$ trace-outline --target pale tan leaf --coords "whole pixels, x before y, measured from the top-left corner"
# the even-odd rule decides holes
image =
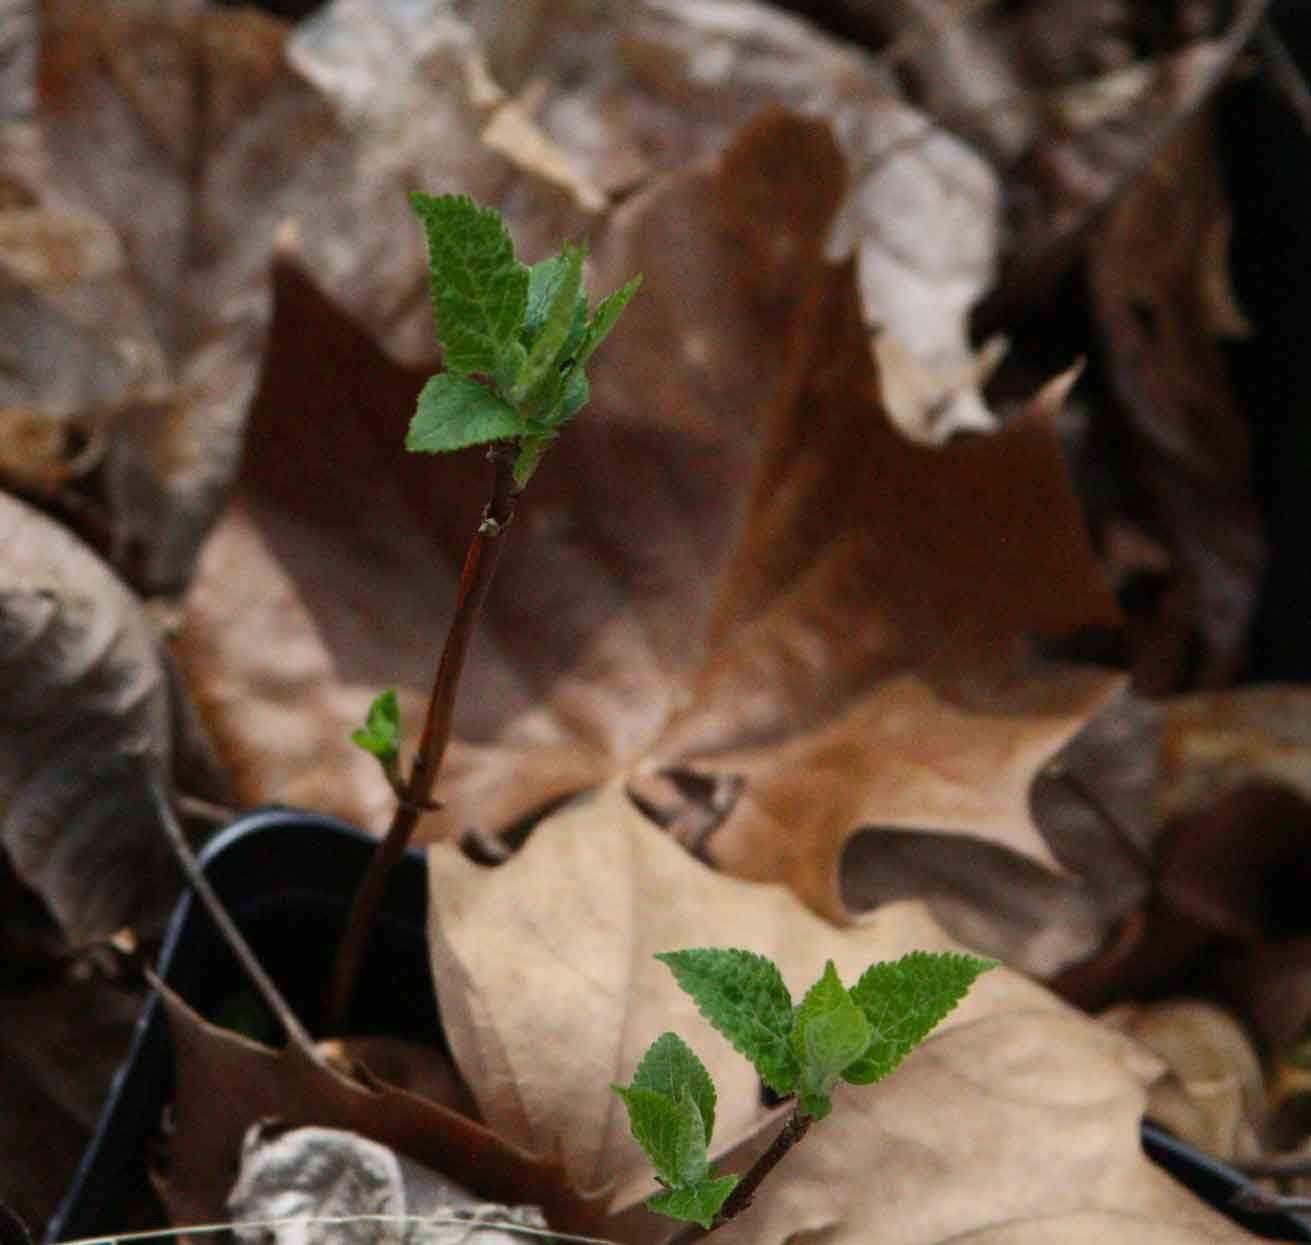
[[[1265,1130],[1265,1093],[1261,1063],[1251,1038],[1234,1015],[1212,1003],[1186,998],[1143,1005],[1125,1004],[1104,1015],[1103,1020],[1133,1037],[1164,1061],[1169,1073],[1152,1086],[1147,1107],[1152,1118],[1185,1141],[1222,1160],[1232,1162],[1257,1157]]]
[[[780,886],[746,883],[716,874],[684,854],[634,809],[616,782],[598,793],[540,824],[519,854],[495,870],[472,864],[449,844],[430,849],[431,949],[435,978],[453,1051],[488,1122],[523,1145],[561,1146],[566,1169],[577,1183],[620,1182],[612,1211],[627,1211],[655,1187],[608,1081],[627,1081],[647,1044],[667,1028],[679,1032],[705,1061],[718,1087],[715,1154],[761,1136],[779,1117],[760,1105],[756,1074],[699,1015],[652,953],[700,945],[738,945],[776,959],[795,997],[831,957],[846,982],[875,960],[953,946],[918,903],[887,905],[860,928],[839,930],[811,914]],[[779,1243],[819,1230],[833,1243],[877,1241],[884,1245],[957,1241],[1120,1241],[1128,1245],[1252,1239],[1194,1200],[1148,1162],[1137,1140],[1145,1089],[1161,1066],[1117,1034],[1078,1013],[1015,973],[1002,967],[984,975],[923,1046],[879,1086],[839,1091],[834,1112],[770,1175],[747,1214],[720,1232],[729,1240]],[[621,1241],[658,1240],[667,1231],[642,1210],[613,1219],[608,1230]]]

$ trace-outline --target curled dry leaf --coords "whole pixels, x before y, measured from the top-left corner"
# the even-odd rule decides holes
[[[704,1060],[717,1086],[715,1154],[761,1143],[782,1116],[760,1105],[756,1074],[704,1020],[652,953],[692,945],[738,945],[776,959],[794,996],[830,957],[848,982],[873,961],[952,945],[918,902],[887,905],[860,927],[841,931],[813,915],[781,886],[746,883],[713,872],[683,853],[634,808],[617,781],[546,820],[516,857],[494,870],[472,864],[448,843],[430,850],[430,948],[435,980],[451,1048],[489,1125],[522,1146],[559,1152],[575,1184],[617,1184],[607,1235],[628,1242],[660,1240],[668,1230],[635,1204],[656,1188],[608,1082],[626,1080],[647,1044],[666,1028],[680,1032]],[[873,1087],[839,1091],[835,1112],[769,1176],[748,1214],[719,1231],[726,1241],[780,1242],[818,1231],[836,1245],[876,1239],[886,1245],[956,1241],[1120,1241],[1137,1245],[1251,1239],[1176,1186],[1143,1156],[1137,1136],[1146,1085],[1160,1065],[1121,1036],[1076,1012],[1019,975],[1001,967],[981,977],[961,1004],[891,1077]]]
[[[1185,4],[1165,15],[1150,7],[1120,3],[1071,5],[1055,2],[1028,5],[996,20],[997,36],[1012,53],[1013,68],[1024,87],[1015,102],[1031,138],[1023,161],[1028,186],[1014,184],[1017,201],[1025,203],[1009,248],[1007,271],[995,302],[1034,305],[1080,252],[1087,233],[1105,207],[1141,174],[1164,145],[1219,85],[1263,18],[1267,0],[1242,0],[1234,5],[1212,6],[1216,21],[1225,20],[1224,27],[1198,31],[1209,15]]]
[[[883,418],[852,266],[826,263],[821,240],[843,197],[844,162],[825,125],[775,111],[745,129],[719,161],[699,163],[624,204],[592,246],[600,287],[642,270],[646,287],[594,368],[592,407],[547,458],[519,512],[466,677],[442,795],[448,809],[426,820],[429,835],[502,830],[619,772],[645,793],[673,772],[719,796],[708,819],[680,794],[668,814],[698,823],[716,860],[746,876],[785,879],[822,912],[845,918],[838,867],[846,841],[861,826],[892,826],[985,841],[1051,869],[1055,862],[1026,807],[1032,775],[1111,697],[1120,680],[1107,672],[1042,663],[1028,655],[1031,639],[1117,623],[1118,613],[1098,574],[1050,424],[1067,382],[1057,383],[1001,433],[938,449],[908,442]],[[287,271],[269,375],[254,416],[238,501],[206,550],[178,645],[189,679],[248,799],[304,798],[350,817],[373,817],[389,793],[346,740],[377,687],[400,681],[402,717],[416,721],[465,542],[484,497],[476,463],[406,458],[400,444],[419,378],[390,366],[366,337]],[[1045,954],[1044,965],[1082,955],[1101,937],[1086,928]],[[1025,953],[997,930],[991,948]]]
[[[151,796],[151,786],[168,778],[172,753],[172,709],[164,655],[138,601],[94,554],[59,526],[17,500],[0,493],[0,724],[0,836],[20,878],[39,892],[74,941],[104,935],[129,922],[157,918],[175,893],[174,870]]]
[[[554,1224],[583,1232],[596,1223],[601,1206],[565,1181],[555,1156],[534,1157],[448,1107],[385,1083],[365,1073],[355,1079],[339,1073],[294,1043],[276,1051],[209,1023],[163,985],[159,985],[173,1040],[175,1079],[172,1143],[153,1178],[175,1225],[220,1220],[246,1131],[260,1119],[275,1118],[284,1126],[317,1125],[354,1133],[442,1173],[485,1200],[511,1204],[540,1205]]]
[[[1192,999],[1177,999],[1149,1005],[1123,1005],[1102,1019],[1137,1040],[1163,1060],[1169,1072],[1151,1087],[1147,1104],[1150,1117],[1187,1142],[1225,1161],[1249,1159],[1259,1155],[1265,1122],[1265,1092],[1261,1064],[1251,1039],[1234,1016],[1216,1005]]]

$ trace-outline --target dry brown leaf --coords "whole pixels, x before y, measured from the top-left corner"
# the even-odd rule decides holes
[[[718,164],[699,165],[626,204],[594,246],[600,285],[645,270],[646,289],[595,369],[593,407],[547,459],[519,513],[460,704],[457,747],[442,786],[448,813],[429,819],[429,834],[500,829],[621,771],[646,786],[667,767],[749,784],[711,847],[735,871],[786,878],[820,910],[844,916],[836,873],[844,842],[862,824],[969,834],[1053,865],[1026,807],[1032,773],[1108,700],[1117,676],[1032,662],[1028,638],[1118,620],[1092,559],[1049,423],[1061,384],[998,435],[937,450],[908,443],[884,421],[850,266],[827,267],[818,245],[842,194],[843,164],[823,125],[776,114],[748,128]],[[476,460],[407,461],[399,443],[418,378],[390,367],[363,335],[286,271],[271,371],[254,418],[240,498],[206,550],[180,639],[181,661],[248,799],[297,799],[375,821],[390,795],[346,739],[377,687],[399,680],[405,717],[416,718],[464,541],[483,498]]]
[[[333,297],[374,331],[394,357],[413,362],[431,355],[420,239],[407,222],[405,190],[458,188],[504,208],[530,258],[592,222],[609,192],[712,151],[761,106],[783,102],[832,118],[856,175],[841,245],[858,247],[866,318],[900,335],[933,385],[922,414],[928,434],[986,423],[965,319],[992,277],[1001,193],[990,170],[969,148],[896,99],[889,79],[858,53],[767,6],[686,3],[553,6],[549,21],[494,2],[468,6],[467,21],[443,2],[338,0],[292,30],[251,10],[178,8],[164,0],[51,0],[38,56],[35,28],[18,23],[14,65],[36,65],[38,107],[4,129],[0,174],[12,189],[0,214],[0,263],[23,275],[0,299],[23,349],[18,390],[7,419],[23,432],[0,467],[35,490],[49,491],[104,457],[98,483],[105,512],[74,513],[133,581],[153,591],[178,592],[235,471],[270,316],[268,273],[276,237],[295,236],[299,255]],[[515,86],[510,96],[488,71],[489,62]]]
[[[1133,482],[1148,525],[1165,539],[1177,562],[1175,594],[1182,594],[1182,620],[1162,611],[1138,624],[1149,633],[1136,640],[1135,684],[1147,694],[1161,694],[1185,686],[1215,686],[1230,682],[1245,660],[1247,639],[1265,564],[1265,547],[1252,490],[1248,426],[1228,386],[1222,336],[1232,335],[1232,296],[1224,297],[1218,313],[1216,288],[1225,288],[1230,217],[1216,155],[1209,111],[1187,125],[1111,208],[1089,238],[1088,270],[1095,311],[1106,335],[1113,380],[1128,421],[1123,474]]]
[[[35,491],[50,491],[88,463],[68,450],[68,435],[103,452],[102,514],[86,518],[131,580],[155,592],[179,592],[237,468],[248,405],[255,391],[271,311],[269,272],[278,233],[295,217],[315,270],[381,331],[391,349],[413,357],[431,353],[420,239],[408,226],[404,191],[419,185],[455,185],[490,201],[510,200],[546,241],[577,229],[603,202],[515,102],[489,84],[471,31],[442,5],[337,4],[295,31],[251,8],[178,6],[166,0],[52,0],[43,9],[39,57],[35,29],[22,29],[37,74],[36,110],[0,131],[0,326],[19,348],[0,397],[6,427],[19,426],[27,447],[7,443],[0,471]]]
[[[1118,613],[1096,570],[1050,425],[1060,383],[999,434],[940,449],[907,443],[882,417],[851,267],[824,264],[820,240],[842,196],[843,161],[823,125],[773,113],[746,130],[719,162],[699,165],[625,204],[594,244],[598,287],[641,269],[647,285],[594,369],[593,406],[547,459],[519,513],[461,696],[455,748],[442,783],[447,812],[427,820],[429,835],[501,829],[622,772],[647,793],[669,767],[727,792],[745,775],[743,798],[705,822],[716,858],[750,876],[785,877],[820,910],[844,916],[837,873],[844,842],[862,824],[970,835],[1053,866],[1026,807],[1032,774],[1107,700],[1119,681],[1107,672],[1047,665],[1027,657],[1030,638],[1117,622]],[[407,459],[399,447],[418,378],[394,368],[290,269],[283,275],[271,371],[255,414],[239,499],[206,550],[178,646],[191,683],[248,800],[295,799],[375,822],[390,793],[346,739],[378,687],[399,681],[404,717],[418,715],[464,544],[483,497],[474,463]],[[1062,948],[1067,959],[1090,949],[1085,932]]]
[[[684,854],[632,806],[618,781],[540,824],[516,857],[494,870],[473,864],[447,843],[430,849],[430,949],[451,1048],[489,1125],[523,1146],[560,1147],[566,1169],[579,1185],[619,1182],[612,1210],[626,1210],[655,1187],[608,1082],[628,1080],[646,1045],[667,1028],[682,1033],[706,1063],[718,1087],[716,1153],[755,1137],[778,1117],[760,1104],[755,1073],[702,1019],[652,953],[693,945],[739,945],[775,959],[793,993],[808,985],[829,957],[848,981],[875,960],[952,945],[918,903],[887,905],[862,927],[840,931],[805,909],[782,886],[745,883],[716,874]],[[1160,1066],[1118,1035],[1081,1015],[1013,972],[1002,967],[980,978],[963,1002],[885,1083],[838,1094],[834,1112],[766,1181],[747,1215],[720,1231],[727,1241],[780,1242],[819,1231],[831,1242],[1049,1241],[1150,1243],[1247,1240],[1248,1236],[1193,1200],[1144,1158],[1137,1137],[1145,1090]],[[642,1210],[609,1222],[607,1231],[625,1241],[660,1240],[666,1230]]]
[[[1218,86],[1263,16],[1266,0],[1248,0],[1215,9],[1214,22],[1225,21],[1223,28],[1197,30],[1197,18],[1208,19],[1193,5],[1165,14],[1133,3],[1067,3],[1063,0],[1043,0],[996,20],[996,35],[1008,50],[1014,71],[1026,89],[1015,102],[1034,135],[1025,160],[1028,183],[1003,294],[1005,300],[1041,298],[1081,250],[1087,232],[1107,205],[1144,170],[1162,147]]]
[[[1169,699],[1162,704],[1165,722],[1162,784],[1158,795],[1160,816],[1167,818],[1202,809],[1252,783],[1285,787],[1311,801],[1311,691],[1302,686],[1274,684],[1236,688]]]
[[[1105,1007],[1109,1001],[1175,989],[1185,975],[1195,991],[1216,993],[1277,1049],[1297,1039],[1311,1012],[1311,1000],[1304,986],[1305,940],[1311,933],[1306,914],[1305,881],[1311,868],[1311,792],[1306,734],[1310,701],[1304,688],[1267,686],[1193,695],[1159,702],[1161,779],[1143,805],[1157,828],[1151,847],[1153,900],[1125,923],[1096,959],[1060,982],[1061,991],[1091,1007]]]
[[[139,602],[102,561],[64,529],[16,499],[0,493],[0,734],[0,838],[19,876],[41,895],[74,941],[103,936],[132,921],[156,922],[175,896],[175,872],[151,797],[152,783],[167,783],[173,752],[173,711],[164,654]]]
[[[276,1051],[209,1023],[161,984],[173,1042],[175,1079],[172,1139],[163,1165],[155,1174],[156,1185],[175,1224],[206,1223],[221,1219],[243,1138],[253,1123],[271,1117],[290,1127],[313,1124],[360,1134],[449,1176],[479,1196],[494,1201],[540,1205],[556,1225],[584,1232],[595,1223],[599,1205],[564,1182],[554,1156],[534,1157],[496,1137],[484,1127],[446,1107],[374,1079],[350,1079],[316,1060],[295,1044]]]

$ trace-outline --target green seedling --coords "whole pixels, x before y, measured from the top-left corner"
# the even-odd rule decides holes
[[[513,517],[516,500],[540,464],[545,451],[589,398],[586,364],[614,326],[640,284],[639,275],[603,299],[590,311],[583,279],[586,244],[573,245],[530,267],[516,259],[508,230],[498,214],[465,196],[432,196],[416,191],[409,199],[427,238],[431,297],[437,338],[443,350],[443,368],[424,385],[405,440],[408,451],[440,454],[486,444],[493,469],[492,493],[466,553],[454,612],[432,688],[421,738],[408,776],[402,776],[400,724],[395,691],[385,691],[375,699],[352,741],[377,759],[398,799],[392,822],[359,887],[336,963],[327,1006],[329,1028],[342,1028],[362,955],[386,882],[409,841],[422,811],[436,807],[432,794],[449,741],[457,688],[470,640],[499,558],[503,533]]]
[[[776,964],[763,956],[741,949],[695,949],[658,954],[703,1015],[754,1066],[764,1084],[777,1095],[796,1098],[792,1112],[770,1146],[744,1176],[713,1176],[706,1156],[714,1125],[716,1092],[706,1067],[681,1037],[671,1032],[661,1035],[646,1051],[629,1086],[611,1086],[625,1102],[632,1132],[650,1160],[663,1190],[647,1200],[650,1209],[711,1231],[745,1211],[764,1177],[816,1122],[831,1114],[831,1093],[841,1081],[860,1086],[882,1079],[958,1004],[976,978],[997,962],[957,953],[912,952],[895,961],[872,964],[850,990],[843,986],[831,959],[818,980],[795,1007]]]
[[[447,452],[480,444],[511,441],[517,448],[512,476],[521,489],[536,469],[547,446],[589,398],[585,364],[615,324],[641,282],[638,276],[601,301],[590,318],[581,274],[587,245],[566,245],[560,253],[528,268],[514,257],[510,236],[497,213],[462,196],[433,197],[417,192],[411,196],[411,205],[424,224],[429,250],[432,299],[438,339],[444,347],[444,369],[424,385],[405,445],[411,452]]]
[[[465,197],[413,194],[410,200],[427,236],[433,311],[444,367],[423,386],[405,443],[410,451],[443,453],[486,444],[493,469],[492,493],[466,553],[453,617],[432,687],[422,735],[408,776],[401,773],[401,731],[395,691],[379,694],[352,740],[377,759],[398,797],[394,817],[357,894],[335,969],[328,1006],[329,1027],[341,1028],[379,900],[423,810],[436,807],[432,795],[450,737],[456,693],[473,629],[491,581],[518,496],[539,466],[546,450],[589,398],[585,364],[612,329],[639,285],[637,276],[590,310],[582,279],[585,245],[566,245],[560,253],[528,268],[517,260],[501,217]],[[886,1076],[962,998],[976,977],[994,962],[954,953],[914,952],[897,961],[872,965],[848,991],[832,963],[795,1007],[773,962],[744,950],[702,949],[659,955],[704,1015],[756,1068],[765,1086],[796,1105],[769,1148],[744,1176],[711,1174],[708,1158],[717,1094],[705,1066],[680,1037],[666,1032],[650,1046],[628,1086],[613,1086],[626,1105],[634,1135],[651,1160],[662,1190],[648,1201],[651,1208],[709,1232],[745,1210],[763,1178],[812,1125],[831,1113],[831,1093],[840,1082],[867,1084]]]

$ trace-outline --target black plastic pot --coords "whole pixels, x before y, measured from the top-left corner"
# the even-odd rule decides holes
[[[270,808],[244,817],[214,839],[200,858],[204,871],[294,1009],[313,1032],[319,1019],[323,989],[352,894],[375,841],[354,828],[327,816]],[[165,1019],[158,1001],[152,998],[142,1014],[127,1061],[115,1081],[97,1129],[64,1202],[47,1227],[48,1243],[139,1227],[141,1205],[148,1204],[147,1152],[172,1092],[172,1064]],[[361,973],[351,1032],[393,1034],[444,1044],[427,964],[425,939],[426,875],[421,854],[412,852],[395,873]],[[173,915],[160,956],[158,974],[198,1011],[210,1016],[246,988],[239,968],[202,908],[188,894]],[[1142,1129],[1146,1153],[1197,1196],[1248,1229],[1270,1240],[1311,1242],[1311,1224],[1292,1213],[1259,1214],[1231,1207],[1232,1196],[1250,1184],[1240,1175],[1148,1123]]]
[[[296,1013],[313,1033],[320,1019],[325,985],[351,897],[375,842],[353,826],[325,816],[275,808],[246,815],[214,838],[201,855],[202,869]],[[47,1227],[47,1241],[62,1241],[140,1226],[141,1206],[150,1204],[147,1153],[173,1091],[173,1069],[166,1019],[158,999],[152,997],[139,1020],[129,1055],[113,1084],[97,1128],[64,1201]],[[426,873],[421,852],[410,852],[395,871],[361,969],[349,1027],[352,1034],[385,1033],[444,1044],[425,954]],[[157,969],[159,976],[198,1011],[212,1018],[235,998],[249,997],[244,976],[203,908],[189,893],[181,900],[168,926]]]

